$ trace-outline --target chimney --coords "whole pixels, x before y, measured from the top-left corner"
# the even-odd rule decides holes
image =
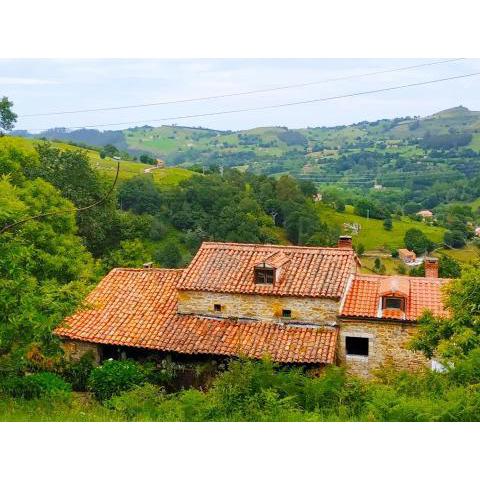
[[[350,236],[340,236],[338,242],[337,248],[347,249],[351,249],[353,248],[352,243],[352,237]]]
[[[438,278],[438,268],[439,270],[438,258],[430,257],[425,257],[424,261],[425,273],[425,277],[428,278]]]

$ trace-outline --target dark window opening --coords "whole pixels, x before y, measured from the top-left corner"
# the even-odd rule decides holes
[[[222,307],[221,304],[214,304],[214,311],[216,312],[220,312],[222,311]]]
[[[255,283],[258,284],[274,284],[274,269],[262,268],[255,268]]]
[[[383,302],[383,309],[397,309],[404,310],[404,299],[400,298],[392,297],[384,297]]]
[[[362,337],[346,337],[346,351],[347,355],[352,355],[369,356],[369,339]]]
[[[289,309],[283,309],[282,312],[282,317],[287,318],[291,318],[291,310]]]

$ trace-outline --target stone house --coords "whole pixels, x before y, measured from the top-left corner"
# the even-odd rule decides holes
[[[425,358],[407,349],[405,344],[415,331],[417,320],[425,307],[437,314],[444,314],[441,298],[441,287],[446,281],[435,277],[437,263],[433,258],[426,270],[430,278],[387,277],[359,274],[360,263],[353,249],[350,237],[340,237],[337,248],[264,245],[204,242],[186,269],[114,268],[88,296],[84,306],[55,330],[68,354],[75,358],[91,349],[98,361],[111,356],[113,347],[128,356],[132,350],[185,355],[206,355],[216,357],[246,356],[252,358],[267,356],[279,363],[303,364],[318,367],[335,363],[344,365],[355,374],[366,375],[382,364],[392,362],[399,368],[415,368],[428,363]]]

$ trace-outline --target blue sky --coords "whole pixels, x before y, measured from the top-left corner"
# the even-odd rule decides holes
[[[480,60],[467,60],[363,78],[343,80],[305,87],[231,98],[115,111],[80,113],[68,115],[22,118],[22,114],[109,107],[232,93],[366,73],[429,62],[436,59],[187,59],[175,60],[115,59],[101,60],[21,59],[15,60],[0,60],[0,96],[6,95],[14,102],[19,118],[16,128],[39,129],[62,126],[71,127],[130,121],[129,125],[108,128],[115,129],[146,124],[157,125],[170,122],[153,122],[149,120],[167,117],[253,107],[325,97],[381,88],[480,71]],[[463,105],[473,110],[480,110],[480,76],[436,84],[321,103],[254,112],[248,112],[176,121],[182,125],[238,130],[257,126],[280,125],[295,128],[310,126],[328,126],[407,115],[426,115],[454,106]]]

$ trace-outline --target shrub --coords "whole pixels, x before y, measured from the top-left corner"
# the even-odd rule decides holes
[[[107,400],[113,396],[137,386],[142,385],[146,382],[147,373],[141,365],[131,360],[109,360],[102,365],[92,370],[88,380],[88,389],[93,392],[96,398],[101,401]]]
[[[105,403],[106,405],[120,413],[129,421],[142,421],[151,421],[158,420],[159,412],[159,407],[163,399],[164,395],[163,391],[158,387],[149,383],[143,385],[134,387],[130,390],[113,397]]]
[[[64,378],[71,384],[74,391],[86,391],[88,379],[94,367],[94,358],[92,352],[86,352],[78,361],[65,363],[61,373]]]
[[[53,373],[47,372],[42,372],[20,377],[9,377],[3,380],[1,387],[3,392],[13,397],[17,398],[32,399],[50,395],[63,394],[68,394],[71,390],[71,385],[66,382],[59,376]]]

